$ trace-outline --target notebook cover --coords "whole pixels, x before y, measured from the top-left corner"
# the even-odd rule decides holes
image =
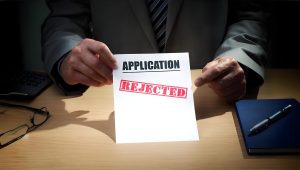
[[[300,153],[300,105],[298,101],[294,99],[257,99],[259,100],[251,99],[246,100],[241,100],[235,103],[236,114],[238,118],[246,149],[248,154],[277,154],[296,153]],[[292,108],[287,115],[283,117],[279,120],[260,133],[253,136],[248,136],[250,129],[256,124],[266,118],[281,110],[291,103]]]

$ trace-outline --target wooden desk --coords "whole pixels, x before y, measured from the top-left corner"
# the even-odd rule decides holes
[[[47,106],[51,112],[52,116],[43,126],[28,134],[20,140],[0,150],[0,170],[29,169],[45,170],[50,169],[78,169],[82,170],[95,169],[149,169],[153,170],[160,169],[254,169],[300,169],[300,155],[264,156],[248,156],[245,151],[233,106],[226,103],[220,99],[206,86],[194,90],[194,96],[196,105],[197,119],[200,141],[196,142],[178,142],[133,144],[115,144],[113,93],[111,86],[100,88],[90,88],[82,97],[67,97],[62,95],[55,86],[52,86],[41,95],[33,101],[24,103],[36,107]],[[300,102],[300,69],[296,70],[267,70],[265,83],[261,88],[257,98],[295,98]],[[200,71],[195,69],[192,73],[193,81]]]

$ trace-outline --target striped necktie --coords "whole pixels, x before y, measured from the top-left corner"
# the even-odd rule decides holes
[[[160,53],[161,52],[164,50],[166,41],[166,29],[167,13],[168,5],[167,0],[148,0],[148,5],[151,18],[154,32],[155,34],[159,49]]]

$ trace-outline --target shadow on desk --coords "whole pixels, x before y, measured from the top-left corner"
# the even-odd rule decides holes
[[[219,97],[206,85],[202,86],[204,87],[197,88],[195,89],[193,94],[195,109],[196,114],[196,118],[197,120],[209,118],[211,117],[223,115],[225,113],[232,110],[234,108],[234,104],[232,103],[228,103],[224,100]],[[253,98],[251,99],[256,99],[258,94],[259,88],[255,87],[255,88],[250,87],[252,88],[248,88],[245,98],[248,99]]]
[[[74,101],[74,103],[80,103],[86,100],[85,97],[90,97],[89,95],[77,97],[79,98],[74,97],[64,96],[61,93],[60,95],[58,90],[52,86],[50,89],[45,92],[46,94],[40,96],[34,101],[47,101],[47,103],[51,116],[44,126],[39,127],[36,131],[43,130],[53,129],[70,125],[80,125],[92,128],[97,130],[108,136],[110,138],[115,142],[115,118],[113,110],[109,113],[102,113],[105,115],[109,115],[109,119],[97,119],[98,115],[94,115],[92,120],[88,119],[89,114],[93,114],[91,110],[84,108],[78,107],[81,109],[70,112],[66,108],[66,104],[64,100],[68,100],[69,99]],[[196,117],[197,120],[204,119],[217,116],[221,116],[227,112],[231,112],[234,113],[233,106],[217,96],[208,86],[204,85],[204,86],[195,89],[193,94],[194,98]],[[43,104],[35,103],[35,104],[40,106]],[[237,128],[240,126],[235,122]],[[89,100],[93,102],[98,102],[93,100]],[[84,105],[85,107],[88,105]]]
[[[201,87],[195,89],[193,95],[194,99],[194,103],[196,115],[196,119],[199,120],[222,115],[228,111],[232,110],[231,109],[231,104],[225,103],[227,102],[217,96],[207,85],[205,85]]]
[[[46,96],[47,98],[47,103],[49,111],[51,116],[44,126],[43,125],[34,131],[53,129],[69,125],[80,125],[92,128],[97,130],[103,133],[109,137],[115,142],[115,130],[114,111],[111,112],[106,114],[109,115],[109,119],[97,119],[97,115],[93,115],[93,119],[92,120],[88,120],[88,114],[94,114],[96,113],[91,113],[91,111],[87,109],[78,110],[70,112],[66,110],[66,105],[64,101],[63,100],[69,99],[69,98],[73,100],[77,100],[76,97],[64,96],[60,94],[57,93],[59,93],[57,89],[52,87],[52,88],[47,91],[50,95],[55,97],[52,100],[47,94],[40,96],[42,97]],[[80,96],[78,101],[76,101],[80,103],[82,100],[86,100],[84,99],[80,99],[85,96]],[[42,98],[38,98],[37,101],[44,101],[46,100]]]

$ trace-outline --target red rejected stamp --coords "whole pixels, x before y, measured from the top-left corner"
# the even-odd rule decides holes
[[[141,93],[145,94],[162,96],[171,97],[182,98],[186,98],[187,96],[187,92],[188,88],[182,87],[173,86],[157,84],[141,82],[126,80],[121,80],[119,90],[122,91],[137,93]]]

